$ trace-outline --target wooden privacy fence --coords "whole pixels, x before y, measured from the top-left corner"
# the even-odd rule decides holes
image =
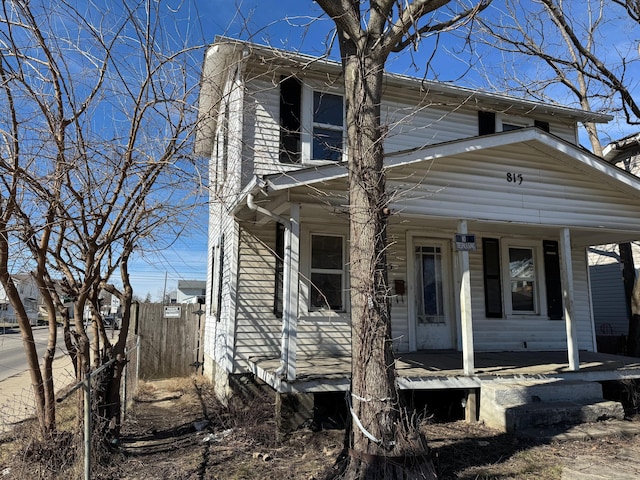
[[[140,343],[139,356],[139,377],[146,380],[186,376],[195,373],[202,373],[203,350],[202,337],[205,316],[201,305],[195,304],[165,305],[146,303],[140,303],[138,312],[137,333]]]

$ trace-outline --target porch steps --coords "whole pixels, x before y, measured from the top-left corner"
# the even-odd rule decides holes
[[[553,425],[589,423],[605,419],[624,419],[623,406],[618,402],[603,400],[602,385],[596,382],[577,381],[519,380],[504,382],[483,382],[480,391],[480,412],[479,417],[486,425],[506,432]]]

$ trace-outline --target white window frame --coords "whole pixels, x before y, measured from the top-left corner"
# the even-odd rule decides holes
[[[539,318],[546,315],[546,290],[545,286],[542,242],[538,241],[514,239],[503,239],[501,243],[501,262],[503,291],[504,309],[506,318]],[[509,264],[509,248],[524,248],[529,249],[533,252],[534,270],[534,294],[533,298],[534,302],[534,311],[513,311],[511,291],[511,279]]]
[[[301,138],[301,145],[302,163],[309,165],[316,165],[333,164],[346,160],[346,116],[344,96],[343,92],[334,90],[315,88],[311,85],[304,83],[302,87],[301,127],[302,131]],[[312,157],[313,153],[313,135],[314,127],[325,128],[338,131],[338,127],[334,125],[330,125],[319,123],[314,123],[313,115],[314,105],[314,94],[317,92],[340,96],[342,99],[343,114],[342,112],[343,124],[339,129],[342,131],[342,156],[338,161],[333,160],[315,159]]]
[[[308,273],[309,271],[307,286],[308,290],[306,295],[308,304],[307,309],[308,313],[319,312],[328,312],[343,313],[347,311],[347,298],[346,294],[347,288],[347,263],[346,236],[339,233],[314,231],[316,232],[309,232],[308,247],[309,254],[308,259]],[[340,288],[342,309],[336,310],[325,307],[316,307],[312,305],[312,291],[313,293],[312,276],[315,273],[341,274],[341,284]],[[340,270],[336,269],[325,269],[313,268],[312,264],[313,254],[312,248],[314,236],[336,237],[341,239],[342,257],[342,267]]]
[[[525,117],[511,115],[501,114],[497,114],[496,117],[496,132],[504,132],[504,124],[516,126],[516,127],[523,128],[531,127],[535,125],[534,119]]]

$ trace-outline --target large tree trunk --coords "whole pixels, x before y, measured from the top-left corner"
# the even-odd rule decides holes
[[[386,479],[435,478],[425,442],[419,434],[417,426],[410,423],[404,415],[396,387],[396,375],[392,348],[390,310],[386,261],[388,201],[385,186],[383,140],[380,123],[380,112],[384,59],[358,52],[355,43],[342,37],[341,46],[344,73],[349,166],[350,210],[350,261],[352,340],[352,379],[351,388],[352,422],[349,458],[342,478],[355,479]]]

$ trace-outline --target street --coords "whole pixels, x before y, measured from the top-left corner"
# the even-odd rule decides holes
[[[20,331],[17,327],[9,329],[6,329],[4,334],[0,330],[0,382],[6,379],[27,371],[27,363]],[[37,347],[39,362],[46,346],[48,331],[48,327],[33,327],[34,340]],[[58,336],[58,350],[56,358],[64,354],[64,342],[61,336],[61,329]]]
[[[8,431],[18,422],[34,414],[35,410],[35,402],[21,336],[18,328],[1,330],[0,337],[0,433]],[[60,334],[58,341],[58,348],[53,366],[53,374],[56,391],[75,382],[75,378],[70,358],[61,348],[64,344]],[[41,361],[47,339],[48,327],[34,327],[33,331],[38,353],[38,360]]]

